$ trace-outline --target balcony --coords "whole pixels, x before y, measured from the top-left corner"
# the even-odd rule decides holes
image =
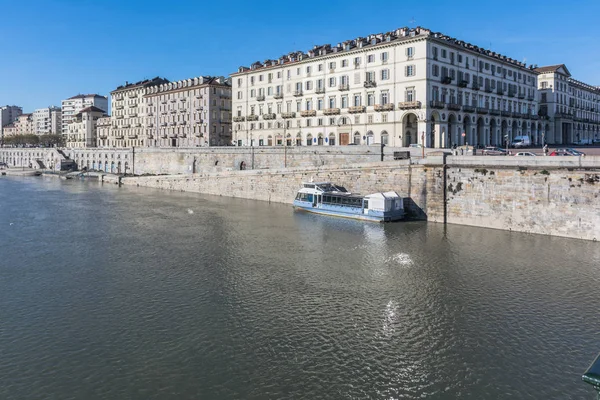
[[[479,84],[475,83],[472,84],[472,89],[475,90],[479,90],[480,88]]]
[[[500,110],[496,109],[492,109],[488,111],[490,115],[499,116],[500,114]]]
[[[400,110],[417,109],[421,108],[421,102],[419,101],[408,101],[406,102],[400,102],[398,105],[398,109]]]
[[[122,128],[129,128],[132,126],[129,124],[126,124],[122,125]]]
[[[131,113],[127,116],[130,118],[134,118],[138,116],[138,114],[136,113]]]
[[[293,96],[298,97],[303,96],[303,91],[301,90],[296,90],[295,92],[294,90]]]
[[[180,120],[179,125],[186,125],[187,123],[187,121],[181,121]]]
[[[258,121],[258,115],[249,115],[246,117],[247,121]]]
[[[343,91],[348,91],[350,89],[349,84],[341,84],[338,86],[338,90]]]
[[[522,115],[518,112],[512,112],[511,114],[512,118],[520,118],[521,116]]]
[[[159,125],[162,127],[166,127],[169,125],[165,122],[164,122]]]
[[[107,137],[108,137],[106,133],[100,133],[98,136],[99,139],[107,139]]]
[[[494,90],[490,87],[488,86],[484,88],[484,91],[487,93],[492,93],[493,91]]]
[[[282,118],[287,119],[291,118],[295,118],[295,112],[283,112],[281,115]]]
[[[515,93],[516,94],[514,91],[510,91],[509,89],[508,94],[508,96],[511,97],[515,97]]]
[[[203,97],[203,95],[195,95],[195,99],[202,99]]]
[[[185,102],[186,100],[186,98],[185,97],[178,99],[182,102]]]
[[[121,110],[124,109],[124,106],[122,105],[119,105],[115,106],[116,111],[117,110]]]
[[[122,119],[125,117],[122,115],[118,115],[117,114],[116,119]]]
[[[394,104],[392,103],[389,103],[385,104],[377,104],[374,106],[374,110],[377,112],[381,112],[390,111],[394,110]],[[415,102],[411,102],[409,103],[413,103]]]
[[[324,115],[339,115],[340,113],[340,109],[338,108],[326,108],[328,109],[324,109],[323,112]]]
[[[452,82],[452,78],[449,76],[445,76],[441,78],[441,83],[444,84],[450,84]]]
[[[136,98],[138,97],[137,93],[129,93],[128,96],[130,98]]]
[[[300,112],[301,117],[313,117],[317,115],[317,111],[315,110],[305,110]]]
[[[169,101],[172,103],[174,103],[178,100],[174,98]]]
[[[161,104],[163,104],[163,105],[168,103],[167,100],[163,100],[162,99]]]
[[[462,108],[463,111],[466,112],[474,112],[475,110],[475,106],[469,105],[463,105]]]
[[[117,132],[119,133],[115,133],[115,139],[122,140],[120,139],[124,139],[124,134],[121,132]]]
[[[477,113],[480,114],[488,114],[488,112],[489,112],[487,108],[483,107],[477,107],[476,110]]]
[[[128,135],[127,135],[129,139],[137,139],[138,135],[135,133],[128,133]]]
[[[555,113],[555,118],[566,119],[573,119],[573,118],[572,114],[568,113]]]
[[[531,114],[530,113],[529,118],[533,120],[538,120],[540,117],[536,114]]]
[[[497,89],[496,92],[496,94],[501,96],[505,94],[503,89]]]
[[[458,86],[462,88],[466,88],[468,84],[468,81],[466,80],[461,80],[458,82]]]
[[[276,99],[281,99],[283,98],[283,94],[281,93],[276,93],[272,96]]]
[[[316,94],[324,94],[325,92],[325,88],[321,88],[323,87],[320,88],[316,88],[315,91]]]
[[[265,101],[265,95],[259,95],[256,97],[257,101]]]
[[[534,100],[534,96],[533,95],[529,95],[527,98],[528,101],[532,101]]]
[[[524,99],[525,97],[525,93],[520,93],[516,96],[520,99]]]
[[[509,117],[511,116],[511,112],[510,111],[502,110],[501,112],[501,116],[505,117]]]
[[[266,113],[268,114],[263,114],[262,117],[265,120],[272,120],[276,119],[276,114],[274,113]]]
[[[365,81],[364,83],[364,87],[367,88],[375,88],[377,85],[375,81]]]
[[[348,113],[362,113],[366,111],[366,107],[364,106],[352,106],[348,108]]]
[[[150,117],[155,115],[153,113],[153,112],[150,112],[146,115]]]
[[[430,102],[430,107],[437,109],[443,109],[445,108],[445,104],[444,103],[440,101],[433,100],[431,101]]]
[[[236,116],[234,117],[233,118],[233,122],[241,122],[245,121],[245,117],[243,116]]]
[[[455,103],[451,103],[447,106],[449,110],[460,111],[462,107],[461,106],[460,104]]]
[[[173,109],[169,111],[171,114],[176,114],[177,112],[177,110],[175,109]]]

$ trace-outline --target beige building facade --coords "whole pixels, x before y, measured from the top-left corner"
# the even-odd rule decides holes
[[[66,147],[71,148],[82,148],[97,147],[97,124],[99,119],[105,116],[105,112],[97,107],[91,106],[79,111],[73,118],[71,122],[68,126],[68,132],[66,136]]]
[[[333,45],[316,46],[308,52],[294,52],[273,60],[255,63],[248,67],[241,67],[232,76],[233,108],[233,140],[238,145],[336,145],[381,143],[393,146],[406,146],[417,143],[430,147],[449,147],[454,144],[499,145],[517,135],[530,135],[536,143],[542,130],[538,115],[537,74],[532,67],[502,55],[430,30],[419,28],[399,28],[394,31],[357,38]]]
[[[97,94],[80,94],[62,101],[61,106],[61,118],[62,134],[68,134],[68,126],[75,117],[78,112],[85,108],[93,106],[103,110],[106,114],[108,111],[108,98]]]
[[[62,119],[61,107],[51,106],[44,108],[35,110],[33,114],[33,120],[35,133],[36,135],[59,134],[62,132],[62,127],[61,123]]]

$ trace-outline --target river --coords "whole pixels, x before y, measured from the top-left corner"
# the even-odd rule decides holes
[[[0,178],[0,399],[301,399],[592,399],[595,395],[580,377],[600,349],[600,315],[597,295],[600,285],[600,245],[592,242],[487,229],[419,222],[376,224],[296,213],[288,205],[100,184],[96,182],[64,181],[53,178]]]

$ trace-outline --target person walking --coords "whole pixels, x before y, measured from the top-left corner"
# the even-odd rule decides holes
[[[546,143],[543,148],[544,156],[547,156],[548,154],[548,147]]]

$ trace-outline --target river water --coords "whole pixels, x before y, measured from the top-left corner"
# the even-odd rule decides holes
[[[476,228],[411,222],[384,225],[294,213],[290,206],[260,202],[46,178],[0,178],[0,399],[259,399],[592,399],[594,395],[580,377],[600,349],[600,247],[597,243]]]

